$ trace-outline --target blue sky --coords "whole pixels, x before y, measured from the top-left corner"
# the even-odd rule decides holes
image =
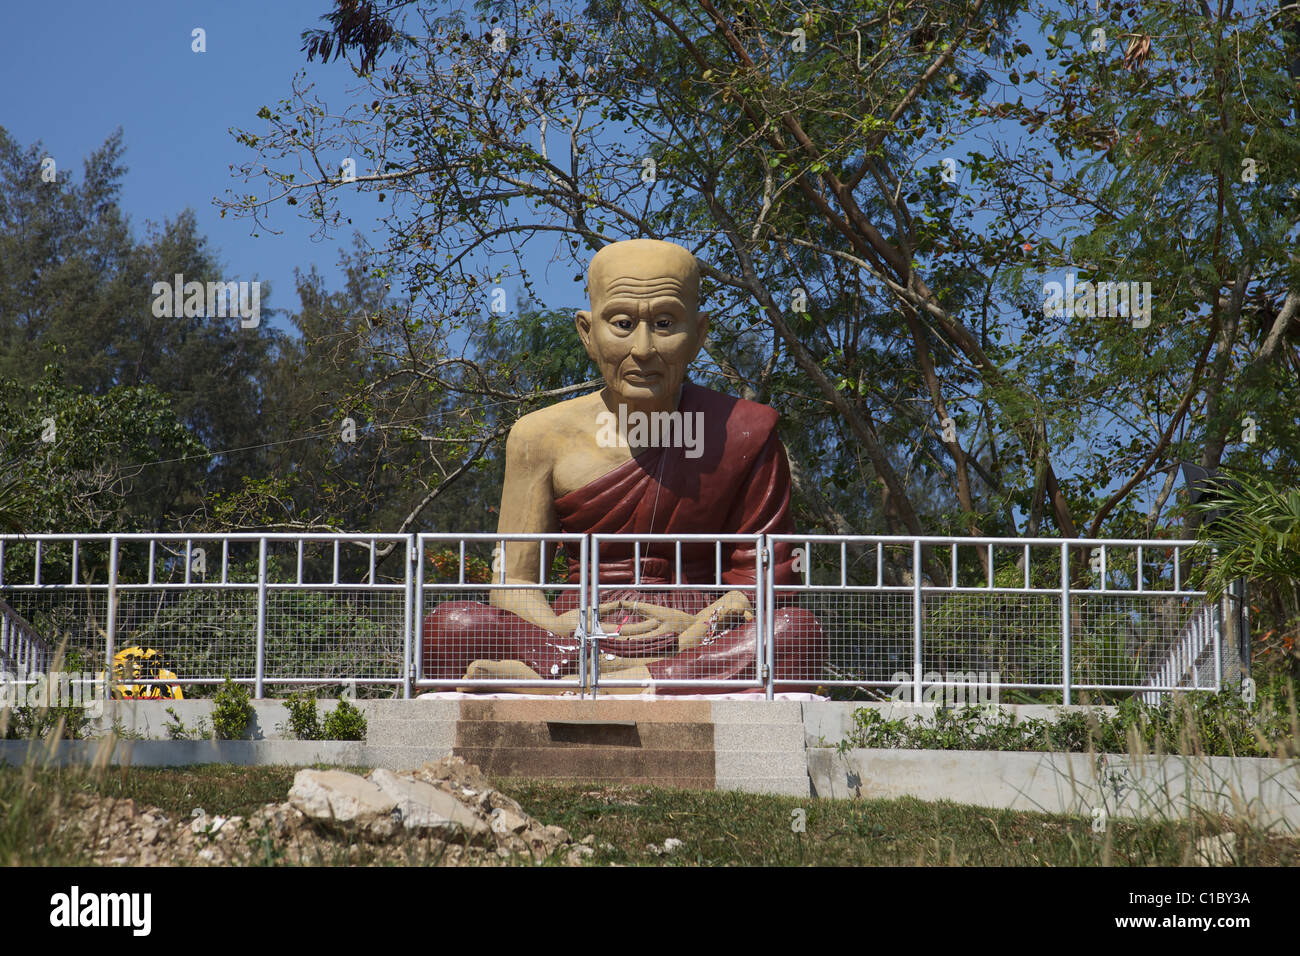
[[[68,170],[79,181],[83,159],[122,126],[127,169],[120,203],[139,239],[144,237],[146,219],[160,224],[189,206],[217,255],[227,280],[270,280],[272,308],[296,309],[292,271],[317,265],[331,289],[342,285],[336,265],[339,247],[351,247],[350,229],[322,241],[311,237],[312,227],[281,205],[270,212],[272,226],[283,234],[253,236],[250,220],[221,216],[211,200],[231,189],[263,193],[263,182],[244,183],[228,167],[254,158],[252,151],[234,141],[229,128],[265,129],[265,121],[255,118],[260,105],[272,105],[286,94],[294,72],[305,68],[326,102],[340,104],[355,79],[344,61],[308,64],[300,51],[302,30],[322,25],[319,18],[333,6],[328,0],[126,0],[73,0],[57,3],[6,3],[0,33],[0,87],[7,91],[0,122],[23,148],[39,141],[57,162],[61,178]],[[366,232],[375,227],[371,202],[354,209],[354,226]],[[206,53],[192,52],[192,29],[206,30]]]

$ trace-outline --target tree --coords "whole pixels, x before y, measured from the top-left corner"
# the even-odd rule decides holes
[[[477,14],[395,3],[374,16],[403,17],[396,48],[368,33],[369,92],[332,124],[300,88],[266,117],[273,133],[241,138],[265,155],[297,154],[300,168],[271,170],[280,197],[307,199],[307,214],[331,229],[340,189],[394,199],[384,270],[405,281],[417,324],[435,343],[402,359],[407,375],[463,359],[441,349],[481,321],[491,297],[514,281],[531,295],[526,246],[576,266],[610,239],[640,234],[683,241],[706,263],[706,297],[716,319],[706,375],[783,410],[805,522],[832,530],[1103,533],[1165,528],[1173,464],[1194,446],[1210,461],[1241,411],[1224,403],[1280,395],[1273,408],[1294,408],[1295,384],[1279,363],[1295,333],[1295,274],[1285,252],[1295,220],[1282,198],[1295,170],[1283,44],[1265,9],[1239,14],[1165,4],[1080,6],[1068,15],[1019,3],[774,5],[606,1],[576,13],[545,5],[479,4]],[[1131,322],[1047,310],[1039,282],[1072,266],[1095,280],[1120,282],[1126,260],[1159,292],[1150,338],[1134,338]],[[1032,48],[1014,35],[1013,17],[1028,12],[1033,26],[1057,29],[1052,56],[1064,57],[1061,77],[1039,77]],[[1248,204],[1233,198],[1244,136],[1269,170],[1269,184]],[[1094,54],[1084,31],[1097,17],[1124,20],[1124,57]],[[1212,64],[1195,88],[1169,89],[1162,60]],[[1281,459],[1291,460],[1300,439],[1280,410],[1267,424]],[[354,179],[301,173],[330,167],[335,155],[364,156],[371,168]],[[1015,152],[973,148],[978,138],[1009,142],[1018,128],[1037,138]],[[1246,76],[1263,92],[1243,111],[1226,94]],[[1157,157],[1187,158],[1189,174],[1160,178]],[[1039,97],[1005,102],[998,75]],[[257,218],[275,199],[230,203]],[[1147,509],[1139,498],[1154,477],[1166,479]],[[1178,213],[1156,222],[1143,215],[1163,202]]]
[[[66,383],[60,365],[46,364],[41,378],[31,388],[9,380],[0,383],[0,460],[8,462],[7,477],[12,495],[20,501],[12,522],[15,531],[61,533],[131,531],[134,517],[145,510],[156,492],[156,477],[150,467],[159,460],[199,454],[205,450],[177,418],[166,396],[151,386],[116,386],[100,397]]]
[[[46,169],[40,143],[23,150],[0,128],[0,375],[21,386],[34,386],[47,359],[59,364],[64,385],[98,398],[150,388],[166,396],[170,408],[193,436],[195,448],[209,447],[216,455],[150,463],[147,494],[132,497],[130,518],[119,529],[162,529],[192,511],[209,491],[237,487],[241,473],[256,473],[265,457],[259,451],[267,429],[262,413],[262,381],[273,359],[275,342],[264,307],[258,326],[246,329],[239,317],[155,315],[154,282],[173,283],[175,274],[203,283],[224,278],[188,210],[138,243],[116,202],[124,170],[120,130],[86,160],[81,181],[74,181],[66,170]]]

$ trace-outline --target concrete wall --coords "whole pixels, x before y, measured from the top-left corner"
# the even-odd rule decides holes
[[[1104,755],[970,751],[852,750],[842,755],[829,748],[809,748],[808,765],[814,796],[838,798],[897,798],[907,796],[929,801],[944,800],[986,807],[1092,816],[1098,806],[1108,817],[1186,818],[1197,813],[1250,817],[1263,824],[1300,825],[1300,761],[1257,758]]]

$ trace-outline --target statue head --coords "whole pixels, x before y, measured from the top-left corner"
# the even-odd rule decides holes
[[[661,240],[635,239],[612,243],[597,251],[588,268],[589,311],[576,312],[576,327],[587,352],[599,368],[613,402],[645,410],[675,410],[687,368],[703,346],[708,326],[708,314],[698,312],[699,270],[695,257],[682,246]]]

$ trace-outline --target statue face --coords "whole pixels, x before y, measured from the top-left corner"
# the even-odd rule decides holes
[[[631,240],[606,247],[594,257],[589,274],[592,311],[577,314],[577,328],[590,357],[595,361],[615,401],[642,409],[675,410],[686,370],[703,345],[709,317],[698,312],[698,270],[693,256],[679,245],[651,240]]]

